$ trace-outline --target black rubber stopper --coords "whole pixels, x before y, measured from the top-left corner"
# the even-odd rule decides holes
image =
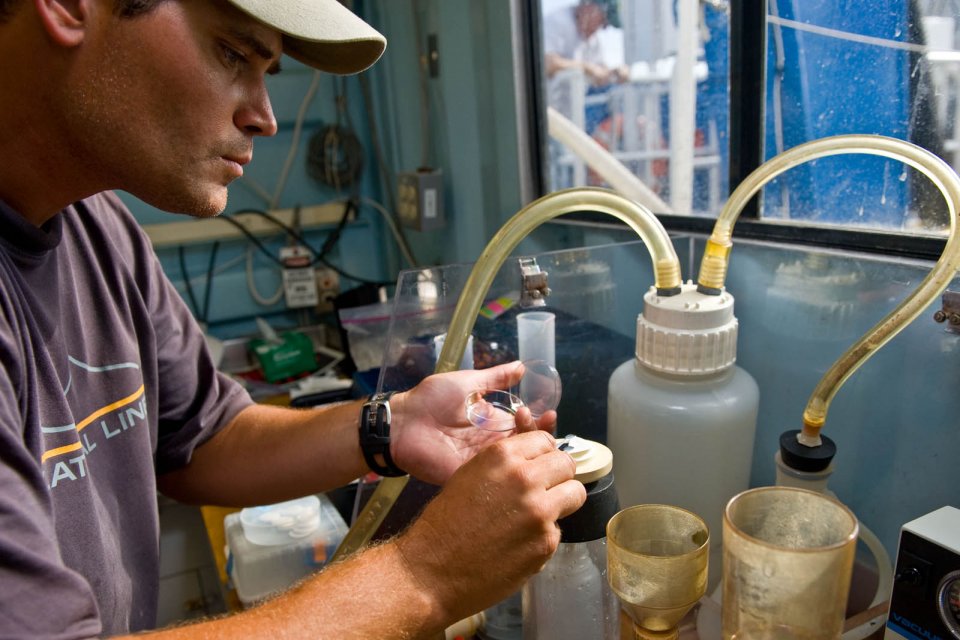
[[[801,430],[790,430],[780,435],[780,451],[783,462],[790,467],[798,471],[809,472],[818,472],[827,468],[836,454],[836,445],[832,439],[821,435],[822,445],[815,447],[809,447],[797,442],[797,435]]]
[[[588,494],[586,501],[580,509],[572,514],[558,521],[561,532],[561,542],[568,543],[587,542],[605,537],[607,523],[619,510],[619,503],[614,483],[614,476],[611,472],[594,482],[584,484]]]

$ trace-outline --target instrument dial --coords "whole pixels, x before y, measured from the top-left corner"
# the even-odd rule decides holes
[[[955,638],[960,638],[960,571],[953,571],[945,576],[941,582],[938,589],[937,607],[942,620]]]

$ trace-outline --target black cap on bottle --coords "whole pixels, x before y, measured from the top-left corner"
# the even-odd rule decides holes
[[[586,542],[606,537],[606,524],[619,510],[619,503],[614,483],[614,476],[611,472],[595,481],[584,485],[587,491],[587,499],[583,506],[572,514],[558,521],[561,532],[561,543],[569,543]]]
[[[809,447],[798,442],[797,437],[799,430],[790,430],[780,435],[780,451],[782,461],[788,466],[798,471],[807,472],[815,472],[822,471],[828,467],[836,453],[836,445],[833,440],[825,436],[820,436],[822,444],[815,447]]]

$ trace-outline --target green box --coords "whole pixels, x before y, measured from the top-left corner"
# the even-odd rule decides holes
[[[282,342],[277,343],[259,339],[251,340],[250,347],[261,367],[265,380],[272,383],[289,379],[302,374],[312,372],[317,369],[317,363],[312,342],[308,336],[298,332],[285,332],[280,334]]]

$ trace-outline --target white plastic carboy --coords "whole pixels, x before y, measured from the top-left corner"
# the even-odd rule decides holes
[[[576,478],[587,488],[587,500],[580,509],[558,522],[561,532],[561,541],[556,552],[540,572],[529,579],[522,590],[523,640],[610,640],[619,638],[619,603],[607,580],[606,545],[606,524],[619,510],[610,449],[599,443],[568,435],[561,447],[572,456],[577,464]]]
[[[608,392],[608,421],[607,442],[615,454],[614,468],[620,502],[624,508],[639,504],[668,504],[685,508],[705,519],[713,539],[719,541],[724,507],[731,498],[749,487],[759,396],[757,384],[751,375],[735,364],[739,323],[733,314],[734,298],[724,290],[702,294],[695,284],[687,282],[677,295],[663,296],[653,286],[644,296],[644,311],[637,318],[636,357],[620,365],[610,377]],[[712,544],[710,554],[710,591],[719,582],[722,553],[721,544]]]

